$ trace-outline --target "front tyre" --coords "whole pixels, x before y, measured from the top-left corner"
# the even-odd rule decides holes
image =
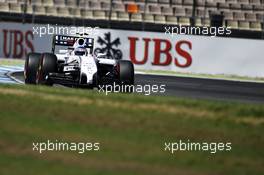
[[[36,84],[36,76],[40,60],[41,56],[41,54],[39,53],[29,53],[25,61],[24,70],[24,74],[25,84]]]
[[[57,72],[57,59],[56,55],[55,55],[51,53],[43,53],[41,56],[40,62],[39,65],[36,76],[36,83],[39,84],[52,86],[53,84],[52,79],[51,81],[48,77],[49,73],[53,73]]]

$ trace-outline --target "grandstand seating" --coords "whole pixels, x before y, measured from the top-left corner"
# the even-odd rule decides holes
[[[193,13],[193,0],[116,0],[112,0],[113,2],[111,7],[111,0],[0,0],[0,11],[10,13],[26,13],[34,15],[42,15],[63,17],[76,18],[95,19],[108,20],[111,12],[111,20],[120,21],[126,21],[141,22],[162,24],[189,25],[191,24]],[[228,26],[235,29],[252,30],[263,30],[264,14],[264,0],[197,0],[195,12],[194,24],[198,26],[210,26],[210,14],[222,14],[224,18],[223,26]],[[126,9],[127,5],[132,3],[138,5],[138,13],[134,14],[127,14]],[[23,4],[27,1],[27,5]]]

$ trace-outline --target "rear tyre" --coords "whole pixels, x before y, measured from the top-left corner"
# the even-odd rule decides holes
[[[43,53],[41,56],[40,62],[38,68],[36,78],[36,83],[39,84],[52,86],[53,84],[52,79],[51,81],[48,77],[49,73],[56,73],[57,71],[57,59],[56,55],[55,55],[51,53]]]
[[[29,53],[25,61],[24,70],[24,75],[25,83],[28,84],[36,84],[36,75],[38,68],[41,56],[41,54],[39,53]]]
[[[132,86],[134,85],[134,67],[131,61],[125,60],[121,60],[118,62],[119,66],[119,78],[121,85],[125,86],[126,92],[127,92],[131,93],[133,88]]]

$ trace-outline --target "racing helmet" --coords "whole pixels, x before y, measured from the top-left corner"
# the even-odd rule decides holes
[[[74,54],[78,56],[80,56],[87,55],[87,51],[85,47],[78,47],[74,49]]]

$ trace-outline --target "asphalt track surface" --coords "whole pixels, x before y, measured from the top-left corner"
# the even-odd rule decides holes
[[[166,89],[165,93],[159,94],[151,94],[154,95],[160,95],[175,96],[184,98],[201,99],[208,99],[228,101],[234,102],[253,103],[264,103],[264,83],[244,82],[235,81],[219,80],[211,79],[195,78],[191,78],[172,76],[154,75],[140,74],[135,75],[135,81],[136,85],[165,85],[165,89]],[[21,72],[16,72],[11,75],[18,80],[24,82],[23,72],[19,71]]]

